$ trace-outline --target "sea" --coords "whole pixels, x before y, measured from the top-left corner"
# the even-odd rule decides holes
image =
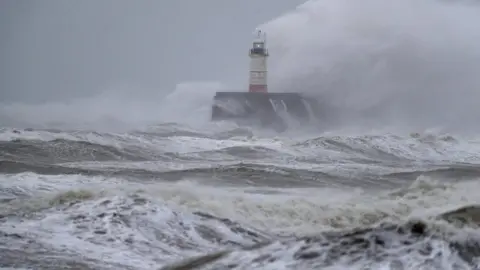
[[[312,0],[260,26],[269,33],[272,59],[272,88],[285,91],[293,84],[339,109],[335,113],[350,112],[333,119],[327,112],[312,123],[300,126],[290,119],[289,128],[283,132],[222,121],[209,122],[209,111],[214,92],[226,87],[218,82],[196,82],[182,83],[160,100],[118,94],[112,91],[90,98],[40,104],[3,104],[0,108],[0,205],[0,269],[29,269],[206,270],[381,269],[404,270],[410,269],[455,270],[480,269],[480,138],[478,101],[480,60],[479,9],[475,1]]]

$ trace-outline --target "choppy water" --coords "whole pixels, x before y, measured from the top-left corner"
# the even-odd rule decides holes
[[[308,136],[293,138],[286,135],[260,136],[245,128],[232,128],[207,133],[193,130],[180,125],[166,124],[139,131],[115,134],[85,131],[37,130],[17,130],[5,128],[0,131],[0,266],[27,269],[404,269],[476,269],[480,248],[480,236],[476,228],[480,217],[478,189],[480,172],[480,139],[438,134],[413,133],[404,135],[376,134],[353,136]]]
[[[390,269],[394,270],[445,269],[452,270],[479,269],[480,245],[480,144],[478,99],[480,59],[480,6],[476,1],[402,0],[310,0],[292,12],[264,24],[262,28],[269,33],[269,89],[276,91],[302,91],[319,98],[326,106],[324,122],[336,129],[295,127],[282,134],[208,122],[213,93],[225,88],[223,83],[184,83],[160,101],[157,95],[144,96],[135,89],[124,95],[114,89],[93,97],[65,102],[48,102],[35,105],[2,103],[0,110],[0,267],[19,269],[161,269],[165,270],[220,269],[252,270],[257,269]],[[12,129],[5,126],[22,126],[30,129]]]

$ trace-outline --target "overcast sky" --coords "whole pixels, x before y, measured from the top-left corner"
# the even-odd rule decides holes
[[[21,101],[43,102],[80,96],[88,96],[116,85],[134,86],[132,91],[170,91],[178,82],[204,80],[222,81],[239,85],[247,78],[247,50],[255,27],[292,9],[305,0],[132,0],[0,0],[0,102]]]

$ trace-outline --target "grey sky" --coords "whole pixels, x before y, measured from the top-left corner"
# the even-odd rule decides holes
[[[239,86],[247,77],[247,47],[255,27],[294,8],[305,0],[136,0],[41,0],[1,0],[0,5],[0,102],[19,101],[31,101],[42,102],[81,96],[87,96],[118,84],[134,86],[130,91],[170,91],[179,81],[220,80]]]

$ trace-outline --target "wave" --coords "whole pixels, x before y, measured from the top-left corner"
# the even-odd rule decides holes
[[[132,149],[125,149],[83,141],[76,141],[61,139],[56,139],[48,142],[42,141],[18,140],[7,142],[0,142],[0,148],[2,148],[4,158],[9,158],[15,160],[24,160],[33,159],[38,162],[47,163],[55,163],[75,161],[89,161],[94,160],[98,161],[119,160],[128,160],[135,161],[148,160],[156,157],[142,151],[132,151]]]
[[[428,170],[419,170],[407,172],[402,172],[392,173],[384,176],[392,177],[399,179],[415,179],[421,176],[425,176],[434,178],[439,179],[454,179],[458,180],[475,179],[480,177],[480,166],[472,164],[466,164],[464,165],[458,165]]]
[[[84,252],[84,249],[95,248],[97,251],[96,255],[86,262],[102,262],[119,266],[124,269],[141,265],[145,267],[145,258],[150,257],[155,263],[164,263],[167,258],[177,257],[185,252],[189,253],[212,250],[219,245],[231,247],[244,247],[266,239],[270,236],[263,232],[224,218],[218,218],[209,214],[200,212],[185,214],[172,210],[168,205],[158,205],[142,196],[136,195],[125,197],[99,198],[91,194],[86,197],[84,192],[73,192],[69,191],[53,198],[48,205],[65,214],[61,216],[57,216],[56,221],[71,223],[71,231],[63,235],[64,239],[59,234],[45,243],[42,239],[33,237],[29,234],[12,232],[6,227],[0,225],[0,237],[3,243],[16,242],[8,247],[0,243],[0,249],[9,251],[0,255],[5,265],[13,265],[21,251],[21,247],[36,245],[43,245],[50,248],[48,253],[33,253],[31,257],[45,260],[45,255],[57,255],[61,261],[62,257],[57,254],[73,253],[69,260],[82,262],[82,258],[74,255],[80,251]],[[119,264],[117,260],[122,258],[122,254],[113,255],[111,244],[115,246],[124,246],[133,251],[128,257],[128,262]],[[10,223],[25,214],[18,209],[5,216]],[[50,246],[59,240],[66,241],[61,251],[57,245]],[[48,213],[50,208],[42,208],[36,215],[41,215],[42,211]],[[19,262],[23,266],[28,265],[29,260]],[[76,246],[79,240],[87,245]],[[108,258],[101,258],[104,253],[109,253]],[[130,253],[125,250],[123,255]],[[150,262],[150,267],[156,266]],[[51,224],[55,227],[60,224]],[[71,236],[78,240],[73,240]]]
[[[454,137],[450,135],[440,134],[432,134],[428,132],[426,133],[412,133],[404,136],[390,134],[376,135],[337,135],[323,136],[305,140],[295,145],[300,148],[319,148],[337,152],[343,152],[351,157],[363,157],[372,160],[379,160],[404,165],[409,162],[432,162],[441,163],[454,159],[458,162],[471,163],[477,163],[479,160],[474,152],[477,146],[477,141],[475,138],[461,137]]]
[[[365,173],[356,177],[348,176],[341,174],[324,172],[320,169],[307,169],[283,167],[279,165],[271,165],[240,163],[236,163],[225,165],[204,165],[204,167],[196,167],[181,169],[162,169],[160,165],[149,168],[140,165],[133,167],[121,163],[109,164],[68,164],[58,165],[12,161],[0,161],[0,173],[9,174],[14,174],[30,172],[43,175],[77,175],[119,177],[147,181],[154,179],[158,181],[177,181],[193,179],[209,184],[220,183],[224,185],[250,186],[291,187],[327,187],[332,186],[355,187],[367,187],[375,183],[376,188],[389,188],[401,185],[414,180],[421,176],[425,176],[455,181],[475,179],[480,177],[480,167],[476,165],[452,166],[430,170],[426,169],[413,171],[403,170],[405,171],[378,175]]]
[[[165,190],[161,197],[140,190],[129,194],[109,194],[108,190],[100,192],[94,187],[89,191],[65,191],[46,199],[46,205],[33,211],[22,207],[11,208],[0,216],[0,237],[8,246],[0,244],[1,258],[5,264],[27,267],[29,263],[40,265],[47,260],[54,263],[63,263],[67,253],[71,263],[80,265],[84,263],[93,268],[101,262],[106,263],[101,269],[116,267],[120,269],[149,269],[162,267],[169,269],[265,269],[282,267],[286,269],[339,269],[377,268],[382,266],[399,267],[406,269],[445,269],[450,266],[460,269],[472,269],[480,255],[480,237],[477,232],[480,220],[480,206],[475,205],[455,207],[428,214],[423,213],[422,218],[407,217],[389,221],[384,214],[369,218],[369,212],[360,213],[347,204],[344,212],[327,212],[326,205],[306,203],[302,206],[323,209],[322,219],[346,218],[350,215],[360,214],[369,221],[361,225],[353,222],[348,226],[337,229],[325,228],[311,220],[316,232],[306,233],[300,230],[289,230],[289,234],[264,229],[276,226],[270,223],[263,229],[248,223],[252,217],[240,220],[216,214],[192,202],[193,209],[186,208],[165,199],[171,191]],[[403,198],[412,198],[413,193],[424,194],[418,200],[433,199],[436,195],[425,193],[425,187],[412,187]],[[31,250],[31,260],[15,260],[26,250]],[[264,208],[270,197],[292,196],[283,194],[262,195]],[[304,211],[297,202],[296,212]],[[3,211],[8,204],[13,205],[13,201],[2,206]],[[411,207],[419,207],[412,200]],[[277,206],[277,211],[288,211]],[[221,201],[225,208],[228,201]],[[291,216],[289,223],[296,223]],[[441,186],[429,188],[441,190]],[[179,202],[189,198],[184,196]],[[252,203],[250,199],[242,203]],[[48,227],[47,231],[39,229]],[[265,219],[272,218],[261,215]]]
[[[341,269],[376,268],[387,267],[395,269],[446,269],[451,266],[457,269],[471,269],[475,267],[480,254],[480,236],[474,232],[466,233],[429,221],[413,220],[402,224],[388,223],[383,223],[370,228],[362,228],[345,231],[324,232],[315,236],[303,237],[287,240],[273,241],[238,250],[218,252],[181,263],[163,267],[162,270],[197,269],[269,269],[281,264],[284,269]],[[477,205],[468,209],[474,209],[477,216],[480,209]],[[452,213],[465,212],[463,208]]]
[[[3,133],[14,134],[9,140],[0,141],[0,173],[9,173],[33,172],[46,175],[67,174],[102,175],[144,179],[154,178],[167,181],[176,181],[193,178],[214,182],[260,185],[283,185],[324,186],[328,185],[365,186],[374,183],[379,187],[398,185],[422,175],[429,175],[451,179],[471,178],[477,176],[477,165],[480,159],[477,139],[457,136],[413,133],[409,135],[326,135],[309,138],[265,138],[254,136],[246,129],[231,129],[215,135],[188,129],[177,124],[155,126],[148,130],[125,133],[105,133],[82,131],[33,130],[17,133],[5,128]]]
[[[248,155],[246,149],[261,155],[275,154],[274,151],[281,151],[285,154],[299,154],[298,150],[305,150],[310,149],[314,151],[343,152],[347,155],[352,156],[358,155],[369,156],[373,159],[386,159],[394,161],[422,159],[422,155],[426,158],[432,158],[432,154],[437,154],[443,158],[451,154],[464,154],[466,158],[475,159],[479,143],[478,138],[472,138],[439,134],[423,133],[412,133],[408,135],[393,135],[389,134],[375,135],[330,135],[326,133],[322,136],[314,135],[309,138],[304,136],[292,136],[271,138],[269,135],[265,137],[253,134],[249,129],[238,128],[216,131],[211,133],[195,130],[176,124],[166,124],[152,127],[143,131],[133,131],[126,133],[104,133],[84,131],[36,130],[32,129],[21,131],[10,129],[0,130],[0,143],[7,153],[12,154],[14,150],[31,152],[40,151],[43,156],[47,148],[51,148],[51,154],[70,149],[74,151],[84,148],[89,154],[96,148],[102,153],[114,159],[119,158],[145,159],[149,156],[141,157],[144,153],[153,148],[158,152],[167,152],[172,143],[188,145],[188,149],[177,152],[209,152],[222,151],[228,154],[238,155],[242,152]],[[104,160],[101,156],[97,156],[100,160]],[[150,155],[155,151],[150,151]]]
[[[289,187],[290,186],[323,186],[332,181],[338,180],[338,184],[343,182],[341,177],[320,172],[287,168],[280,167],[282,166],[250,164],[241,163],[228,165],[218,165],[195,168],[158,170],[159,169],[137,168],[130,168],[118,164],[112,167],[107,164],[102,164],[95,166],[77,166],[55,165],[9,161],[0,161],[0,173],[9,174],[16,174],[30,172],[42,175],[74,175],[120,177],[146,181],[152,179],[159,181],[178,181],[188,179],[204,180],[205,184],[218,182],[224,185],[228,184],[241,185]],[[354,185],[358,185],[363,181],[359,181]],[[349,184],[346,180],[344,184]]]

